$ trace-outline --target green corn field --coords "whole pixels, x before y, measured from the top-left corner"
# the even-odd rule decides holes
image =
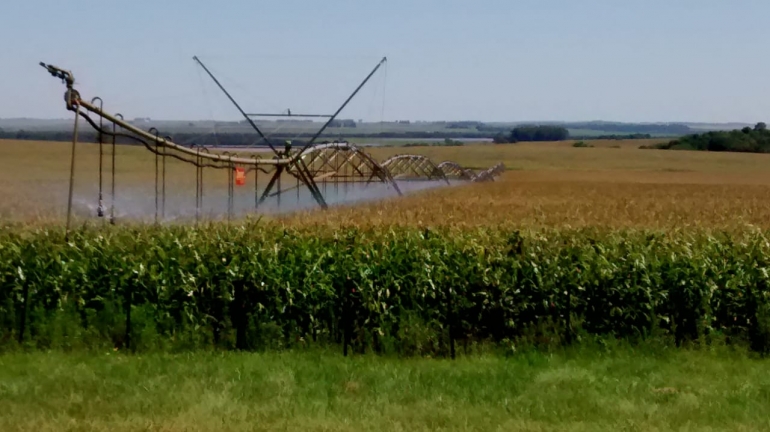
[[[746,344],[763,353],[770,349],[770,234],[759,230],[725,234],[704,231],[572,230],[508,231],[494,228],[429,230],[413,228],[325,230],[288,229],[269,222],[238,225],[86,228],[71,233],[67,242],[60,228],[0,228],[0,348],[60,349],[99,347],[138,350],[177,350],[207,348],[253,350],[311,345],[338,346],[346,352],[377,352],[407,355],[451,355],[470,346],[560,345],[595,336],[637,340],[654,337],[670,338],[678,343],[706,342],[715,337]]]

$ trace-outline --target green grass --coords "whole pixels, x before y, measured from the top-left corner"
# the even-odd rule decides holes
[[[610,348],[583,348],[556,354],[521,352],[507,358],[493,355],[470,356],[453,361],[421,358],[402,359],[367,356],[344,358],[338,353],[313,351],[253,354],[198,352],[193,354],[128,356],[110,351],[97,353],[7,353],[0,358],[0,430],[187,431],[292,430],[512,430],[531,431],[680,430],[768,430],[770,426],[770,377],[767,362],[721,347],[712,349],[636,348],[614,346]]]

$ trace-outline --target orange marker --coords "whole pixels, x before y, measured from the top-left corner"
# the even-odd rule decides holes
[[[235,184],[239,186],[242,186],[246,184],[246,174],[244,168],[240,167],[236,167],[235,170]]]

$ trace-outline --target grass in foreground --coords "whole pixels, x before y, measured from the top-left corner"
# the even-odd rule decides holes
[[[128,356],[113,352],[91,353],[10,353],[0,357],[0,430],[182,431],[291,430],[459,430],[584,431],[627,430],[768,430],[770,426],[770,379],[768,363],[725,348],[711,350],[641,349],[614,347],[610,349],[580,349],[562,354],[519,353],[509,358],[485,356],[449,360],[364,357],[343,358],[339,353],[295,352],[257,354],[207,353]]]

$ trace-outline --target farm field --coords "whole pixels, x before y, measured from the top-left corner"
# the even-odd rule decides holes
[[[0,432],[497,431],[554,432],[770,432],[770,141],[766,43],[770,2],[625,2],[443,1],[363,2],[332,0],[320,2],[125,2],[78,8],[67,2],[16,1],[1,10],[0,133]]]
[[[425,225],[490,225],[565,227],[587,226],[664,228],[701,227],[723,229],[750,225],[770,227],[770,156],[754,154],[640,150],[637,146],[650,143],[643,140],[625,141],[593,141],[594,148],[572,148],[571,142],[500,145],[483,144],[454,147],[366,148],[378,161],[399,153],[423,154],[436,161],[451,160],[475,169],[485,168],[502,161],[509,170],[495,183],[436,189],[415,193],[403,198],[388,199],[352,206],[341,206],[328,212],[311,211],[281,216],[280,220],[292,225],[323,224],[334,226],[347,224],[376,225],[404,224]],[[0,141],[0,215],[7,221],[60,220],[66,205],[69,147],[66,143]],[[154,158],[143,148],[118,146],[116,193],[141,195],[146,200],[153,193]],[[93,214],[97,193],[97,145],[80,144],[74,203],[83,214]],[[170,159],[167,166],[167,193],[194,203],[195,170]],[[226,174],[217,172],[208,177],[209,197],[225,195]],[[243,203],[253,202],[253,191],[247,187],[236,191],[236,199]]]
[[[469,225],[484,226],[500,224],[512,226],[540,227],[675,228],[695,227],[721,229],[730,229],[752,225],[765,228],[770,227],[770,156],[755,154],[662,151],[638,149],[639,141],[593,141],[594,148],[573,148],[570,143],[533,143],[495,146],[431,147],[372,149],[373,155],[382,158],[404,151],[428,156],[435,160],[454,160],[475,168],[486,167],[502,159],[509,171],[494,183],[433,190],[402,199],[333,210],[327,214],[310,214],[287,218],[295,223],[343,224],[352,220],[364,224]],[[390,217],[391,212],[401,213],[397,218]]]
[[[415,153],[480,169],[502,162],[509,169],[493,183],[452,185],[351,205],[192,226],[172,222],[156,227],[127,218],[105,228],[93,217],[98,179],[96,144],[79,144],[75,193],[77,224],[67,243],[62,231],[70,148],[67,143],[0,141],[0,381],[0,430],[533,430],[766,430],[770,404],[766,354],[770,351],[770,241],[770,160],[769,155],[649,150],[637,149],[647,141],[594,141],[592,148],[573,148],[571,142],[449,147],[367,148],[378,161],[399,153]],[[137,203],[152,201],[155,160],[144,148],[118,146],[117,194],[134,194]],[[169,159],[166,172],[169,197],[193,202],[195,170]],[[219,171],[209,179],[207,194],[224,196],[227,175]],[[253,199],[253,189],[245,188],[235,195],[245,203]]]

